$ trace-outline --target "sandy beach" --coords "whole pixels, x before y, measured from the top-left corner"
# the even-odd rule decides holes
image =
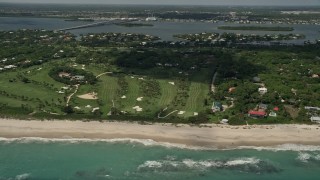
[[[46,138],[69,139],[75,138],[98,139],[133,138],[134,139],[150,139],[159,142],[165,142],[177,144],[181,144],[191,146],[226,148],[241,146],[271,146],[285,144],[320,145],[320,125],[262,125],[240,126],[219,125],[211,124],[199,126],[163,124],[142,125],[137,123],[113,122],[93,122],[71,121],[40,121],[32,120],[28,121],[9,119],[0,119],[0,137],[7,138],[36,137]]]

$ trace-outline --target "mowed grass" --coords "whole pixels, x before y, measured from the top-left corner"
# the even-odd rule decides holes
[[[137,78],[140,78],[136,76],[133,78],[130,76],[125,76],[125,79],[128,84],[128,91],[122,94],[118,93],[120,89],[118,82],[118,77],[112,76],[106,76],[101,77],[101,83],[99,86],[99,92],[98,96],[103,102],[107,104],[103,108],[104,112],[109,111],[112,106],[112,98],[115,103],[115,107],[122,111],[125,111],[132,114],[147,115],[151,115],[160,110],[171,104],[177,92],[177,87],[173,85],[169,84],[170,80],[165,80],[161,79],[157,80],[159,82],[161,89],[161,96],[157,97],[146,97],[142,92],[140,88],[140,81],[144,81]],[[144,109],[142,112],[137,112],[132,108],[138,106]],[[138,97],[143,97],[141,101],[136,101]],[[122,96],[126,96],[126,98],[121,98]]]
[[[21,107],[22,104],[28,104],[28,102],[15,99],[7,97],[3,95],[0,95],[0,103],[7,104],[9,105],[7,106],[14,107]]]
[[[120,93],[120,88],[118,84],[118,79],[117,75],[111,75],[107,74],[99,77],[99,82],[95,85],[81,85],[78,91],[71,99],[69,104],[73,107],[78,106],[86,113],[91,113],[91,109],[99,106],[105,118],[110,111],[113,105],[112,100],[117,109],[141,116],[151,117],[155,117],[157,113],[166,107],[171,105],[177,95],[178,87],[175,79],[154,79],[159,83],[160,87],[161,95],[154,97],[147,97],[141,88],[141,81],[148,80],[148,77],[144,77],[145,80],[137,79],[142,76],[136,76],[132,79],[130,75],[125,75],[125,79],[128,84],[128,91],[122,94]],[[58,94],[56,91],[62,87],[67,85],[53,80],[48,74],[53,65],[51,64],[45,64],[40,66],[34,66],[20,71],[21,74],[31,80],[39,82],[41,84],[29,83],[24,83],[17,78],[18,72],[5,72],[0,74],[0,89],[14,95],[24,96],[34,100],[27,100],[29,101],[3,96],[5,95],[0,95],[0,103],[6,103],[12,107],[21,107],[22,104],[28,104],[36,110],[40,103],[36,99],[40,99],[42,103],[47,102],[50,104],[59,102],[58,99],[62,100],[62,107],[67,102],[63,99],[75,91],[74,86],[64,94]],[[206,76],[207,71],[200,71],[190,76],[190,87],[188,93],[189,97],[185,101],[187,105],[183,106],[178,105],[177,110],[187,112],[183,115],[177,115],[181,117],[187,117],[194,116],[193,112],[201,112],[206,109],[204,102],[208,95],[209,91],[209,83],[210,79]],[[88,100],[77,97],[78,95],[82,95],[91,92],[97,92],[99,100]],[[43,109],[49,112],[56,112],[61,113],[61,108],[47,104]],[[100,68],[92,66],[85,67],[96,74],[104,72]],[[140,106],[144,110],[141,112],[137,112],[132,108],[135,106]],[[142,101],[137,101],[138,97],[143,97]],[[47,87],[43,84],[50,84],[50,87]],[[85,108],[89,104],[92,108]],[[174,82],[176,85],[173,85],[168,82]],[[13,79],[17,80],[14,82],[9,82]],[[123,100],[121,96],[127,96]]]
[[[25,76],[31,80],[34,80],[40,82],[45,82],[51,84],[53,84],[55,88],[61,89],[60,88],[67,85],[64,84],[59,82],[58,82],[51,78],[48,74],[51,69],[51,67],[45,66],[39,66],[39,67],[26,70],[25,72],[31,71],[30,72],[29,74],[25,74],[27,75]],[[39,68],[43,68],[39,70],[38,70]]]
[[[190,85],[188,94],[189,96],[186,102],[186,106],[181,109],[181,111],[186,111],[186,113],[182,116],[187,117],[194,116],[195,111],[197,113],[205,111],[207,107],[206,107],[204,102],[208,97],[208,96],[210,89],[210,71],[207,69],[202,69],[198,72],[197,72],[190,77],[191,84]]]
[[[175,81],[165,80],[159,80],[160,85],[161,89],[161,95],[160,99],[159,99],[157,104],[159,108],[164,108],[170,105],[172,102],[177,93],[177,89],[176,85],[169,84],[169,82],[173,82]]]
[[[117,81],[117,77],[109,76],[101,76],[99,79],[100,82],[98,84],[99,87],[98,94],[99,99],[105,104],[101,107],[102,112],[104,112],[104,114],[107,114],[111,109],[113,105],[112,102],[113,99],[115,101],[115,105],[117,108],[116,99],[118,98],[117,96],[117,92],[119,88],[118,85]]]
[[[131,78],[131,76],[126,76],[125,79],[128,84],[128,91],[123,94],[119,94],[118,92],[120,88],[117,83],[119,77],[107,76],[103,76],[101,79],[101,84],[99,87],[99,92],[98,96],[105,104],[102,110],[107,113],[109,112],[112,106],[112,100],[114,100],[116,108],[117,108],[121,111],[125,111],[134,114],[144,115],[148,116],[152,115],[168,106],[170,107],[174,99],[177,94],[177,86],[175,85],[169,84],[169,82],[174,82],[174,80],[168,79],[156,79],[159,83],[161,90],[161,96],[157,97],[147,97],[142,94],[140,85],[140,81],[137,77]],[[185,107],[178,108],[179,111],[186,111],[186,113],[181,116],[186,117],[193,116],[195,112],[200,112],[205,110],[204,101],[207,97],[209,90],[209,86],[206,82],[202,82],[192,81],[191,84],[190,89],[188,93],[190,97],[185,101],[187,102]],[[141,112],[137,112],[132,108],[135,106],[140,106],[144,110]],[[137,101],[138,97],[143,97],[142,101]],[[122,96],[126,96],[126,98],[121,98]]]
[[[0,100],[1,102],[5,102],[12,106],[17,107],[19,106],[19,102],[21,102],[20,107],[22,103],[23,104],[27,104],[34,108],[38,106],[40,103],[35,99],[40,99],[43,103],[46,102],[50,103],[59,101],[58,100],[58,99],[62,100],[64,99],[64,95],[59,94],[50,88],[46,87],[45,86],[41,84],[39,85],[31,83],[27,83],[21,82],[22,81],[17,78],[17,72],[6,72],[0,74],[0,90],[16,96],[22,96],[27,97],[30,99],[28,101],[24,100],[21,100],[21,98],[15,98],[9,97],[3,98]],[[52,110],[52,107],[46,106],[42,109],[49,110],[47,111]],[[16,81],[12,82],[9,81],[14,79],[16,79]],[[53,108],[57,111],[61,109]]]
[[[138,102],[137,99],[139,97],[144,97],[142,96],[144,95],[140,94],[139,81],[137,78],[138,77],[132,78],[130,76],[126,76],[125,79],[128,84],[128,91],[126,94],[120,95],[119,100],[121,104],[121,110],[133,113],[135,113],[135,110],[132,108],[135,106],[140,106],[141,108],[145,108],[143,107],[142,106],[143,102]],[[123,95],[127,97],[125,99],[121,99],[121,95],[122,97]],[[144,98],[143,100],[145,100]]]
[[[35,85],[31,83],[24,83],[19,80],[18,80],[15,82],[9,82],[9,79],[5,78],[2,78],[0,75],[0,90],[4,90],[9,93],[16,94],[14,95],[26,96],[32,98],[38,98],[44,100],[50,100],[53,98],[62,97],[58,93],[54,91],[42,86],[43,85]]]
[[[192,116],[194,112],[200,112],[205,110],[206,108],[204,104],[204,102],[207,97],[209,91],[209,87],[208,84],[196,82],[192,82],[190,86],[189,94],[189,98],[187,100],[186,107],[185,105],[186,116]]]

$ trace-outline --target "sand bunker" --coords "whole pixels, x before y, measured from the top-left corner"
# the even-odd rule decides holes
[[[139,101],[142,101],[143,97],[139,97],[135,100]]]
[[[96,93],[92,92],[94,93],[89,93],[77,96],[82,99],[86,99],[93,100],[98,99],[97,94],[98,93]]]
[[[138,112],[144,111],[142,110],[144,109],[139,106],[136,106],[132,108]]]
[[[182,115],[186,113],[186,111],[180,111],[179,110],[178,115]]]
[[[176,84],[173,82],[169,82],[169,84],[174,85]]]
[[[92,113],[100,109],[101,108],[97,107],[92,109]]]

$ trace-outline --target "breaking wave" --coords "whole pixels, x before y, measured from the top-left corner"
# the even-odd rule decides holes
[[[190,146],[182,144],[171,143],[163,142],[157,142],[151,139],[140,139],[124,138],[104,139],[96,139],[76,138],[67,138],[63,139],[53,138],[48,138],[28,137],[25,137],[21,138],[0,138],[0,142],[7,143],[47,143],[64,142],[73,144],[78,143],[93,143],[97,142],[116,143],[130,143],[141,144],[145,146],[161,146],[169,148],[189,149],[192,150],[217,150],[217,148],[211,148],[196,146]]]
[[[310,145],[288,144],[279,145],[275,146],[244,146],[225,148],[223,149],[215,147],[188,146],[188,145],[172,143],[164,142],[157,142],[151,139],[139,139],[125,138],[103,139],[97,139],[75,138],[68,137],[62,138],[42,138],[34,137],[12,138],[0,138],[0,142],[3,143],[47,143],[61,142],[70,143],[93,143],[97,142],[116,143],[130,143],[141,144],[145,146],[162,146],[168,148],[188,149],[193,150],[228,150],[247,149],[251,149],[260,151],[264,150],[269,151],[294,151],[298,152],[305,151],[320,151],[320,146]]]
[[[27,173],[22,174],[18,175],[13,178],[4,178],[0,177],[0,180],[28,180],[29,179],[31,174]]]
[[[198,161],[190,159],[176,160],[170,160],[146,161],[137,168],[139,172],[162,172],[183,171],[208,171],[216,169],[225,169],[251,173],[277,173],[283,170],[277,168],[269,163],[261,160],[254,157],[248,157],[250,158],[242,157],[244,158],[239,158],[228,160],[206,160]]]
[[[26,174],[17,175],[15,178],[15,180],[25,180],[29,179],[30,175],[29,173],[24,173]]]
[[[320,161],[320,154],[310,153],[303,152],[299,152],[297,159],[298,160],[304,163],[308,163],[310,161]]]
[[[320,146],[313,145],[309,145],[291,144],[281,144],[283,145],[271,146],[260,147],[254,146],[242,146],[232,149],[252,149],[262,151],[260,150],[277,151],[298,151],[296,152],[305,151],[320,151]]]

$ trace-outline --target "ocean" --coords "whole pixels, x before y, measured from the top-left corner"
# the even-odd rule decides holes
[[[100,141],[87,140],[83,139],[79,140],[61,140],[33,138],[8,139],[2,138],[0,141],[0,180],[29,180],[82,179],[86,180],[115,179],[123,180],[128,179],[185,179],[210,180],[214,179],[223,180],[243,179],[248,180],[254,179],[265,180],[269,179],[312,180],[316,180],[320,178],[320,146],[283,145],[270,148],[256,147],[241,147],[234,149],[216,150],[218,149],[205,149],[168,144],[169,143],[157,143],[150,140],[140,140],[120,139]]]

